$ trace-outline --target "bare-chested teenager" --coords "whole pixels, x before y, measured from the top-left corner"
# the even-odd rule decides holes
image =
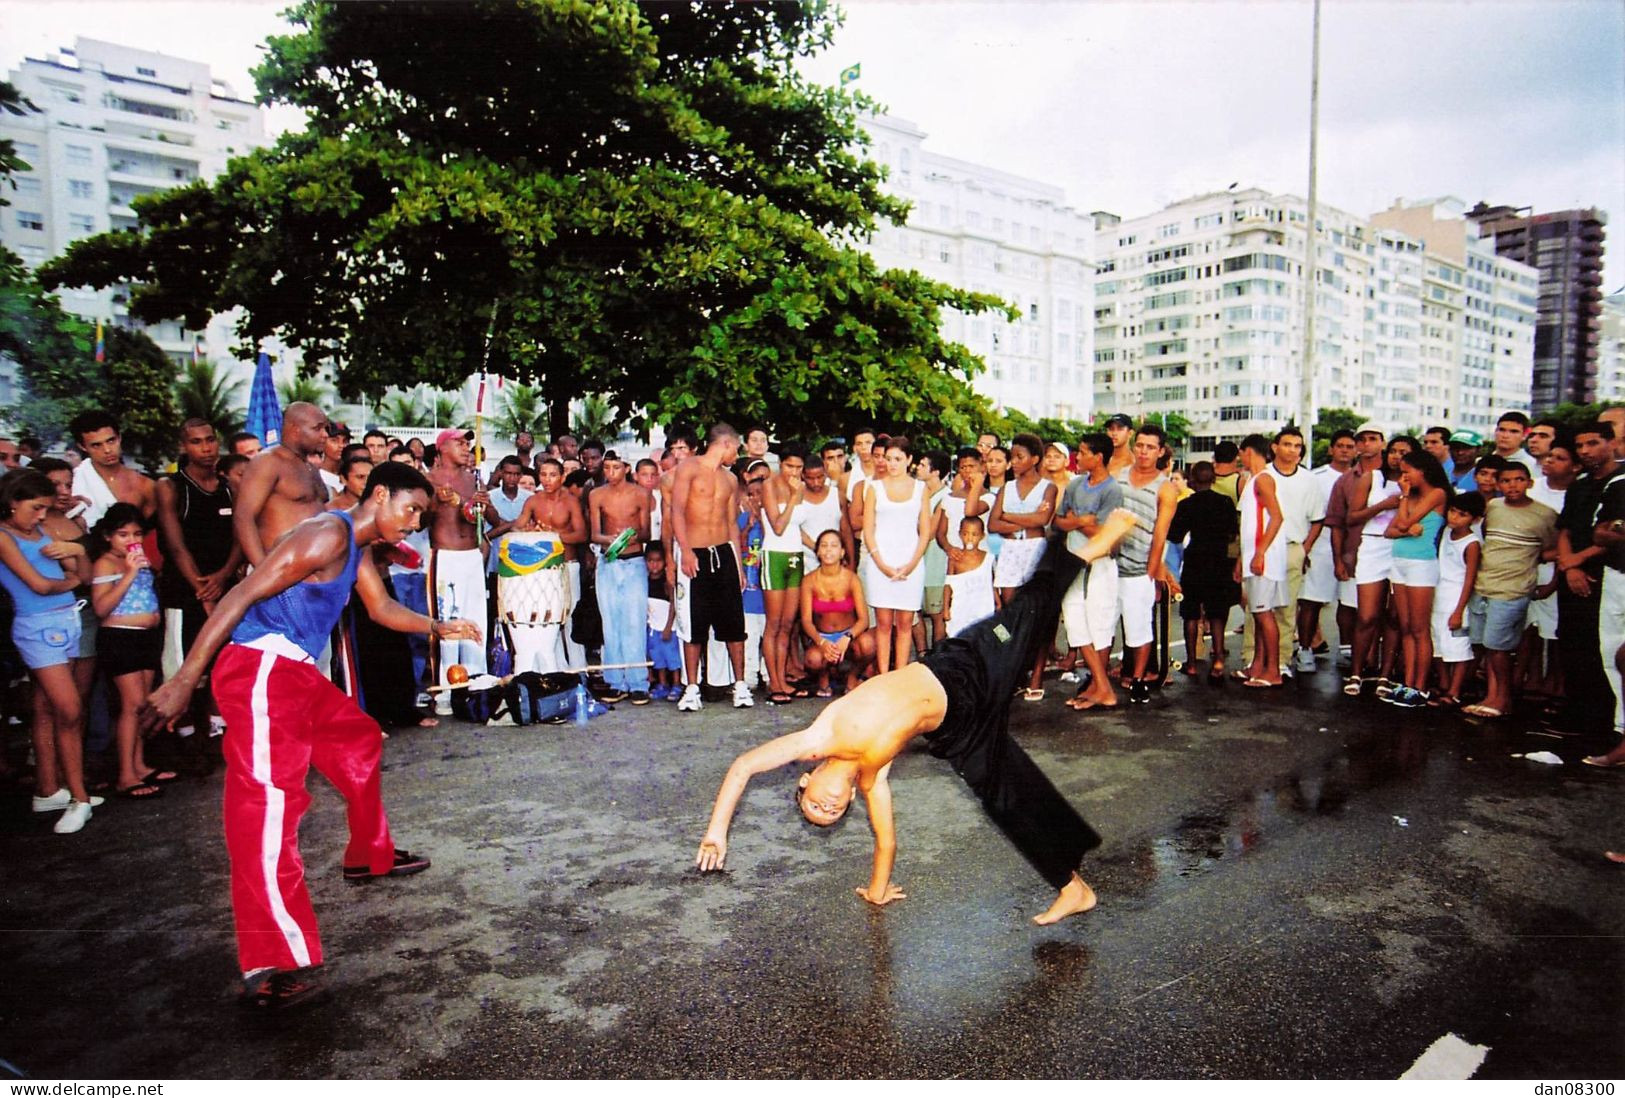
[[[602,466],[606,484],[592,490],[587,500],[591,541],[604,555],[597,565],[596,595],[603,626],[603,659],[606,664],[637,663],[636,667],[608,668],[603,672],[609,689],[604,701],[630,700],[633,705],[649,704],[648,671],[642,664],[646,657],[648,602],[648,574],[642,558],[649,535],[651,494],[627,478],[628,464],[612,449],[604,454]],[[631,539],[620,548],[614,560],[608,559],[608,551],[627,530],[633,531]]]
[[[677,631],[682,640],[687,684],[677,707],[681,711],[701,710],[699,663],[709,632],[726,645],[733,672],[733,706],[750,707],[755,704],[744,678],[743,556],[739,543],[739,482],[729,469],[740,450],[741,438],[732,426],[719,422],[708,431],[706,452],[687,459],[674,470],[670,520],[679,558],[677,589]]]
[[[480,548],[479,523],[482,517],[493,523],[501,520],[473,468],[472,431],[449,427],[436,436],[436,461],[426,477],[434,489],[428,520],[430,547],[427,582],[431,620],[467,619],[478,624],[482,638],[489,634],[483,553]],[[452,638],[431,645],[432,675],[442,687],[450,687],[449,668],[460,665],[471,677],[487,672],[485,644]],[[444,690],[437,695],[437,713],[443,717],[450,713],[450,693]]]
[[[578,574],[580,546],[588,540],[586,520],[574,496],[563,488],[564,472],[561,459],[543,455],[536,465],[537,489],[527,500],[513,528],[517,531],[550,533],[563,545],[572,607],[579,596]],[[568,666],[581,666],[568,662],[562,641],[571,626],[567,616],[559,631],[528,629],[512,630],[516,671],[549,671]]]
[[[82,518],[92,527],[115,502],[131,503],[140,510],[144,521],[150,524],[156,511],[157,501],[155,482],[137,470],[124,464],[120,431],[116,420],[105,411],[88,411],[75,417],[69,424],[70,431],[89,458],[74,470],[73,493],[88,502]]]
[[[843,817],[857,789],[864,792],[875,842],[871,878],[855,892],[870,904],[883,905],[906,896],[892,879],[896,842],[889,777],[892,762],[916,736],[924,736],[930,754],[946,759],[979,797],[987,814],[1059,894],[1034,921],[1044,925],[1094,907],[1096,896],[1077,872],[1083,856],[1101,840],[1008,733],[1010,704],[1037,651],[1054,637],[1063,593],[1084,563],[1107,555],[1136,522],[1131,512],[1115,511],[1086,544],[1069,550],[1064,537],[1053,538],[1034,574],[995,615],[940,643],[916,662],[868,680],[825,708],[806,729],[778,738],[742,754],[733,762],[721,787],[695,862],[703,872],[723,867],[731,819],[751,776],[803,759],[820,764],[800,778],[796,804],[810,822],[826,827]]]
[[[324,412],[313,404],[296,401],[284,411],[279,444],[262,451],[251,460],[234,504],[233,527],[237,543],[249,566],[257,566],[280,537],[298,523],[323,511],[330,494],[309,459],[325,452],[329,422]]]

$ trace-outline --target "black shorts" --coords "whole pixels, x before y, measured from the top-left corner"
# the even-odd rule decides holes
[[[97,644],[98,669],[113,679],[128,674],[146,671],[157,672],[161,666],[164,631],[161,626],[143,629],[102,626],[98,631]]]
[[[1240,602],[1240,588],[1234,579],[1234,562],[1227,560],[1220,563],[1187,560],[1182,569],[1180,580],[1183,596],[1180,605],[1180,616],[1185,621],[1226,619],[1231,609]]]
[[[710,631],[717,640],[726,643],[745,642],[746,630],[739,564],[734,544],[728,541],[716,546],[702,547],[695,551],[698,561],[698,573],[687,581],[688,597],[688,638],[690,643],[704,644]]]

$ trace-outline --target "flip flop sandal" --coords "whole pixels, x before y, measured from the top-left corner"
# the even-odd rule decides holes
[[[155,769],[150,771],[141,778],[141,783],[161,785],[176,781],[181,776],[175,771],[162,771]]]
[[[774,705],[787,705],[795,702],[795,695],[790,693],[775,692],[768,695],[768,701]]]
[[[1588,756],[1582,758],[1581,762],[1585,765],[1597,768],[1608,769],[1625,768],[1625,759],[1611,763],[1603,761],[1607,756]]]
[[[161,785],[144,781],[140,781],[130,786],[114,788],[113,792],[115,797],[124,799],[139,800],[154,799],[163,795],[164,790]]]
[[[1277,689],[1282,688],[1285,684],[1278,682],[1272,682],[1257,678],[1248,678],[1243,683],[1244,687],[1255,689]]]
[[[1035,702],[1043,700],[1046,691],[1042,688],[1026,688],[1023,692],[1023,700],[1029,702]]]

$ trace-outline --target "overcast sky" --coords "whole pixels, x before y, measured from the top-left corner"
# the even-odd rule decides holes
[[[1305,0],[1178,3],[1168,0],[951,3],[944,0],[847,0],[847,19],[830,51],[806,65],[808,73],[832,84],[846,65],[862,63],[860,89],[927,132],[930,149],[1061,185],[1074,207],[1137,216],[1185,196],[1238,184],[1305,194],[1312,6]],[[1606,292],[1625,284],[1625,5],[1618,0],[1404,0],[1394,3],[1324,0],[1322,34],[1320,200],[1359,215],[1385,208],[1394,200],[1446,195],[1548,209],[1598,205],[1610,213]],[[247,98],[260,41],[285,29],[276,15],[284,3],[0,1],[0,61],[6,68],[87,35],[207,62]]]

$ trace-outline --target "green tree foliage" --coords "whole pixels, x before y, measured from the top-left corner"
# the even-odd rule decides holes
[[[1367,418],[1353,409],[1321,407],[1317,409],[1317,420],[1312,429],[1312,466],[1325,465],[1329,460],[1330,437],[1339,430],[1355,431]]]
[[[62,310],[55,298],[31,283],[14,281],[0,286],[0,353],[16,360],[25,393],[6,416],[13,426],[48,441],[64,437],[67,423],[81,411],[105,409],[120,420],[126,452],[152,466],[176,451],[175,434],[179,423],[173,393],[175,369],[163,351],[144,333],[105,329],[105,362],[96,363],[94,326]]]
[[[199,418],[211,423],[223,435],[229,435],[243,429],[246,418],[246,408],[242,402],[246,383],[219,371],[207,358],[188,364],[175,386],[177,412],[181,420]]]
[[[619,434],[619,418],[614,407],[600,394],[590,394],[584,397],[572,418],[570,430],[579,440],[594,439],[607,443]]]
[[[322,407],[329,405],[335,397],[334,391],[329,385],[319,378],[307,376],[298,376],[275,384],[282,407],[286,408],[289,404],[301,402],[310,403]]]
[[[1620,406],[1622,402],[1612,401],[1602,401],[1584,405],[1568,402],[1562,403],[1550,411],[1534,418],[1548,418],[1557,422],[1563,433],[1571,433],[1580,425],[1594,420],[1607,408]]]
[[[881,168],[855,154],[863,99],[804,81],[794,62],[828,45],[835,19],[824,3],[713,4],[585,0],[309,3],[289,12],[297,33],[273,38],[257,77],[263,99],[304,107],[311,128],[233,162],[219,179],[138,199],[139,230],[81,240],[48,269],[53,285],[138,281],[130,306],[138,316],[202,318],[240,304],[247,338],[280,337],[312,363],[333,362],[341,392],[372,391],[422,380],[449,389],[482,366],[542,387],[553,433],[564,430],[570,399],[600,393],[644,432],[652,421],[757,420],[802,432],[834,430],[858,417],[966,434],[993,415],[966,382],[982,362],[939,334],[941,308],[973,312],[1009,306],[900,270],[882,270],[852,245],[883,220],[900,223],[908,207],[880,191]]]

